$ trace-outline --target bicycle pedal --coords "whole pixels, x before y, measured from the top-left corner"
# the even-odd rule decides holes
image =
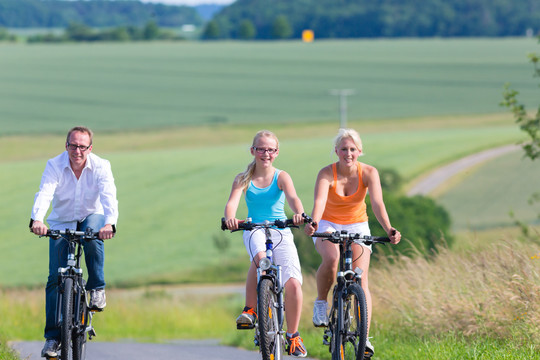
[[[240,330],[248,330],[256,328],[254,324],[237,324],[237,329]]]
[[[92,329],[88,331],[89,339],[89,340],[93,339],[91,338],[97,336],[95,329],[92,328]]]
[[[89,310],[93,313],[101,312],[105,309],[95,308],[90,308]]]

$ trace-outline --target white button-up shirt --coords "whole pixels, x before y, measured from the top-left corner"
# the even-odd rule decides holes
[[[89,214],[103,214],[105,218],[105,224],[116,224],[118,217],[118,203],[116,195],[116,189],[110,163],[106,160],[92,153],[88,154],[86,164],[79,178],[77,178],[71,168],[67,151],[49,160],[43,173],[39,190],[36,194],[31,218],[43,222],[52,200],[52,210],[47,220],[51,229],[62,230],[67,228],[75,229],[78,222],[83,221]]]

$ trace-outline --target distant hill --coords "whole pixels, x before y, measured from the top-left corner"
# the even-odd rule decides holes
[[[223,5],[215,4],[202,4],[204,5],[200,5],[194,6],[194,7],[201,18],[206,21],[207,21],[213,18],[212,17],[224,7]]]
[[[199,25],[203,24],[203,19],[194,7],[144,3],[129,0],[123,1],[96,0],[90,1],[29,0],[0,0],[0,27],[18,28],[37,27],[65,27],[72,23],[78,23],[93,27],[134,26],[141,26],[153,19],[159,27],[176,27],[188,24]]]
[[[523,36],[528,32],[534,34],[540,30],[540,1],[534,0],[349,0],[272,0],[270,6],[268,0],[238,0],[217,14],[207,26],[206,36],[212,38],[246,38],[265,39],[293,37],[298,39],[305,28],[313,30],[317,38],[411,37],[516,36]]]

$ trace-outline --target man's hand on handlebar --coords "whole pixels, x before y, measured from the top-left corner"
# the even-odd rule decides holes
[[[114,233],[115,233],[112,225],[111,224],[107,224],[99,230],[99,238],[103,240],[106,240],[111,239],[114,237]]]
[[[41,236],[46,235],[48,230],[47,226],[42,222],[41,221],[33,220],[31,228],[31,231],[35,234]]]

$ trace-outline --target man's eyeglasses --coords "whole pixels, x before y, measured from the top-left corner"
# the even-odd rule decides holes
[[[259,154],[263,154],[267,152],[269,154],[273,154],[277,152],[278,150],[279,149],[272,148],[268,148],[268,149],[257,147],[253,147],[254,150]]]
[[[83,152],[89,149],[91,145],[87,146],[82,145],[78,145],[67,143],[68,150],[69,149],[73,151],[76,151],[78,149],[82,151],[80,152]]]

